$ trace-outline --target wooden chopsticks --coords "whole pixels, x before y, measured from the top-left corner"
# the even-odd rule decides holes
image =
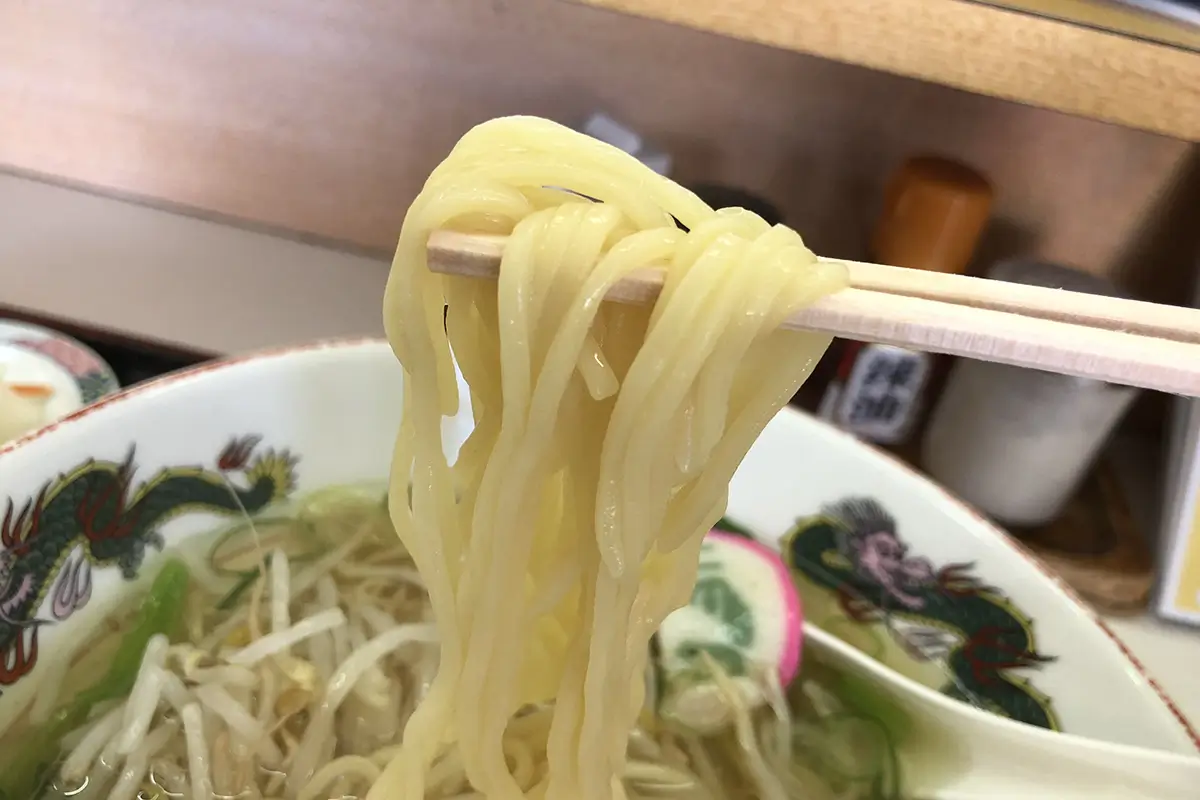
[[[849,268],[850,286],[789,317],[785,327],[966,357],[1193,396],[1200,396],[1200,310],[952,275],[855,262],[845,262]],[[429,268],[435,272],[496,280],[505,237],[438,231],[428,239]],[[648,268],[616,284],[606,296],[609,301],[638,304],[653,302],[662,288],[662,271]]]

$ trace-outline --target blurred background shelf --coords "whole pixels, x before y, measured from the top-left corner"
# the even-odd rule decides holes
[[[1193,219],[1161,227],[1179,205],[1172,197],[1195,182],[1190,134],[1200,137],[1200,55],[957,0],[774,0],[688,0],[602,0],[606,5],[690,23],[689,27],[560,0],[407,0],[296,4],[273,0],[122,0],[100,5],[63,0],[0,4],[0,168],[94,191],[386,255],[406,208],[430,170],[466,128],[491,116],[528,112],[572,124],[601,107],[674,155],[676,180],[736,186],[769,199],[818,253],[860,259],[887,173],[912,152],[933,153],[967,163],[999,182],[993,222],[978,255],[981,264],[1013,256],[1045,258],[1146,287],[1151,299],[1169,299],[1182,283],[1171,248],[1192,257]],[[705,32],[697,27],[738,32],[745,38],[802,48],[856,65]],[[951,88],[944,83],[1018,98],[1020,103]],[[1032,107],[1041,104],[1097,118]]]
[[[962,0],[577,0],[588,5],[641,16],[1014,101],[1191,140],[1200,139],[1200,52],[1200,30],[1167,23],[1125,8],[1080,0],[1012,0],[1018,11]],[[1124,30],[1123,36],[1101,28]]]

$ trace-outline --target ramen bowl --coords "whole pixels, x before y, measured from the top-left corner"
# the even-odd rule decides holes
[[[130,389],[0,448],[0,684],[0,730],[56,675],[56,658],[103,623],[124,597],[150,580],[164,553],[237,517],[323,486],[385,481],[401,410],[402,371],[383,341],[317,344],[211,364]],[[1036,561],[972,511],[908,468],[803,413],[786,410],[771,421],[731,483],[727,521],[782,552],[802,595],[807,619],[841,637],[909,679],[991,712],[1033,725],[1109,741],[1193,754],[1199,746],[1196,734],[1108,630]],[[447,447],[456,448],[471,430],[469,410],[443,422]]]

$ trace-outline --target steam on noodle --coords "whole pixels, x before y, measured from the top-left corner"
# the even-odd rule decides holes
[[[649,640],[666,615],[689,600],[703,534],[720,518],[733,472],[764,425],[794,394],[828,343],[828,337],[777,330],[786,315],[845,284],[842,269],[819,263],[797,234],[740,209],[715,212],[693,195],[613,148],[542,119],[505,117],[469,131],[431,176],[406,217],[385,298],[385,329],[406,374],[403,420],[395,451],[389,497],[391,519],[425,582],[440,636],[440,666],[429,692],[408,722],[400,752],[375,781],[368,800],[422,797],[441,773],[458,770],[487,798],[535,797],[598,800],[621,796],[631,732],[642,709]],[[426,266],[426,241],[437,228],[509,234],[498,284],[433,274]],[[664,292],[652,308],[601,303],[608,286],[647,264],[665,270]],[[440,418],[457,410],[456,361],[468,383],[476,428],[452,465],[442,450]]]

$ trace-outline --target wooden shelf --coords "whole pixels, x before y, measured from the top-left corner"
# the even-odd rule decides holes
[[[1080,25],[963,0],[575,0],[588,5],[663,21],[1006,99],[1155,132],[1190,141],[1200,140],[1200,53],[1123,36]],[[1022,3],[1037,8],[1037,0]]]
[[[40,0],[0,4],[0,168],[112,194],[385,252],[392,250],[403,214],[432,169],[468,127],[488,117],[527,112],[574,124],[599,108],[632,125],[675,156],[675,177],[686,183],[723,183],[769,198],[821,253],[860,259],[885,178],[908,154],[930,152],[968,162],[997,182],[996,219],[980,262],[1015,256],[1043,258],[1106,274],[1123,273],[1130,249],[1144,255],[1133,271],[1159,286],[1160,249],[1142,243],[1142,229],[1164,213],[1158,206],[1195,147],[1186,141],[990,98],[819,58],[563,0],[340,0],[334,3],[282,3],[272,0],[120,0],[121,14],[102,3]],[[899,34],[891,44],[841,51],[841,59],[889,68],[882,54],[926,53],[953,64],[936,35]],[[1175,76],[1179,101],[1173,132],[1196,128],[1200,75],[1191,81]],[[830,10],[816,27],[794,12],[788,30],[876,31]],[[689,13],[708,8],[707,26],[734,30],[716,17],[717,0],[687,0]],[[1027,54],[1005,63],[1007,80],[1030,74]],[[769,19],[764,0],[721,0],[729,10],[756,8]],[[1136,99],[1171,93],[1136,88],[1123,90]],[[977,10],[948,0],[919,0],[937,7]],[[1065,67],[1053,86],[1080,84]],[[833,0],[774,0],[808,8]],[[178,259],[168,259],[163,272],[183,269]],[[1180,240],[1173,227],[1162,240]]]

